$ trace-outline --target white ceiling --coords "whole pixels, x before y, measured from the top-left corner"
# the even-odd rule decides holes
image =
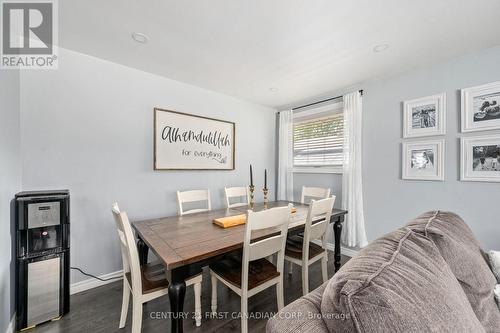
[[[374,78],[391,75],[419,66],[424,66],[466,53],[500,44],[500,29],[499,24],[500,0],[235,0],[59,0],[61,46],[166,77],[270,106],[278,106],[288,104]],[[151,38],[147,44],[138,44],[131,39],[131,32],[143,32]],[[373,52],[374,45],[388,43],[391,48],[381,53]],[[271,87],[278,88],[276,92],[269,91]]]

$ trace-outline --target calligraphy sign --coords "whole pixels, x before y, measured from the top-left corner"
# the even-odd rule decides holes
[[[231,122],[156,108],[154,108],[154,170],[234,170],[235,140],[235,124]]]

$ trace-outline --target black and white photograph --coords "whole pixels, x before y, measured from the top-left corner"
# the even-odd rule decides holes
[[[416,142],[407,142],[403,143],[403,158],[402,165],[403,169],[402,173],[403,179],[414,180],[444,180],[443,168],[444,162],[444,140],[430,140],[432,141]]]
[[[464,89],[461,90],[462,124],[461,122],[462,132],[467,132],[500,129],[500,81],[488,84]]]
[[[474,122],[486,121],[491,120],[500,119],[500,92],[496,93],[488,94],[485,95],[474,97],[473,103],[474,111]]]
[[[403,104],[403,124],[404,122],[403,135],[404,138],[440,135],[445,134],[445,119],[446,97],[444,93],[443,94],[435,95],[413,100],[405,101]]]
[[[414,129],[427,128],[431,128],[436,126],[436,104],[429,104],[427,105],[419,106],[412,109],[412,128]]]
[[[500,171],[500,144],[498,145],[485,145],[473,146],[472,150],[473,152],[473,171]]]
[[[434,151],[431,149],[426,149],[422,150],[412,150],[411,153],[411,169],[416,170],[429,170],[433,168],[434,166]]]
[[[475,181],[498,182],[500,181],[500,136],[486,136],[482,137],[469,137],[461,139],[461,146],[462,150],[461,161],[461,179],[465,181]]]

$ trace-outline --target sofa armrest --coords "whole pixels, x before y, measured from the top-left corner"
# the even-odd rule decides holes
[[[299,333],[297,332],[306,333],[328,333],[328,330],[321,316],[321,313],[315,304],[306,298],[300,298],[286,306],[267,322],[266,333]]]

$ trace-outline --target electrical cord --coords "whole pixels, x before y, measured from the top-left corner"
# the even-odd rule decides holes
[[[70,267],[71,269],[79,271],[82,274],[90,277],[104,282],[112,280],[120,279],[122,278],[121,276],[117,277],[113,277],[104,279],[93,275],[85,272],[81,269],[77,267]]]

